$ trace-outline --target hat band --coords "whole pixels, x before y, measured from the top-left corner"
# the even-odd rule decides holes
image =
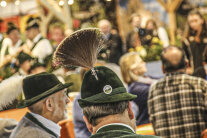
[[[112,96],[113,95],[127,92],[125,87],[119,87],[114,89],[113,89],[111,93],[110,94],[106,94],[103,92],[101,92],[97,94],[84,99],[84,100],[89,101],[94,101],[94,99],[100,100],[99,99],[103,98],[104,95],[108,96]]]
[[[39,97],[40,97],[44,96],[47,91],[46,91],[42,93],[41,94],[34,97],[30,99],[26,99],[25,101],[27,104],[27,102],[39,99]],[[52,90],[52,88],[55,89],[56,89],[63,85],[61,82],[60,84],[58,84],[51,88]],[[49,88],[48,92],[50,90]]]

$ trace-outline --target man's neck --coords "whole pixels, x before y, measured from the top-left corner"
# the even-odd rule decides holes
[[[132,123],[131,125],[131,121],[130,119],[123,115],[110,115],[105,117],[104,117],[97,120],[98,125],[94,126],[93,127],[93,132],[91,133],[95,134],[99,128],[100,128],[106,125],[116,123],[121,123],[129,126],[133,128]]]

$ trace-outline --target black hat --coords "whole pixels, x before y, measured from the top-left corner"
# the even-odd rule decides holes
[[[18,29],[14,23],[10,22],[8,22],[7,25],[7,32],[5,33],[9,34],[12,33],[10,32],[14,30],[18,30]]]
[[[41,100],[42,99],[47,97],[65,88],[67,88],[72,85],[72,83],[68,83],[62,84],[57,78],[54,74],[50,73],[43,72],[45,73],[41,73],[29,76],[23,79],[23,91],[25,96],[25,100],[22,100],[17,106],[17,108],[22,108],[27,107]]]
[[[33,58],[29,55],[23,52],[22,52],[18,55],[17,59],[18,59],[20,64],[24,63],[26,60],[32,60]]]
[[[81,90],[81,99],[78,100],[79,104],[82,108],[87,106],[94,105],[102,104],[107,103],[111,103],[125,101],[129,101],[134,99],[138,96],[128,93],[127,91],[123,84],[117,75],[113,71],[106,67],[102,66],[98,66],[93,68],[95,71],[98,79],[98,81],[94,75],[92,70],[89,70],[85,75],[82,83]]]
[[[39,23],[40,19],[31,17],[27,20],[27,25],[26,30],[28,30],[32,28],[39,28]]]

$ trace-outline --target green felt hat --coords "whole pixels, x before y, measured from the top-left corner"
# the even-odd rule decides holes
[[[129,101],[134,99],[138,96],[128,93],[127,91],[123,84],[116,74],[113,71],[106,67],[102,66],[98,66],[93,68],[94,69],[98,79],[98,81],[92,71],[93,70],[89,70],[84,76],[81,88],[81,99],[78,100],[79,104],[81,108],[92,105],[95,105],[107,103],[111,103],[125,101]]]
[[[24,79],[23,80],[23,91],[25,96],[25,100],[22,100],[17,106],[17,108],[22,108],[27,107],[39,101],[44,98],[48,97],[50,95],[54,94],[54,93],[59,91],[65,88],[67,88],[73,84],[71,83],[62,84],[57,78],[54,74],[50,73],[43,72],[45,73],[41,73],[29,76]]]

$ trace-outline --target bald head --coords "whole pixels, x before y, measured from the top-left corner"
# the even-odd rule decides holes
[[[163,66],[165,71],[168,72],[176,72],[176,71],[181,69],[185,69],[186,64],[185,60],[185,56],[183,51],[182,49],[175,46],[170,46],[164,50],[163,51],[161,57]]]
[[[111,28],[111,24],[108,20],[104,19],[102,21],[101,19],[98,23],[98,26],[101,31],[106,35],[110,32]]]

